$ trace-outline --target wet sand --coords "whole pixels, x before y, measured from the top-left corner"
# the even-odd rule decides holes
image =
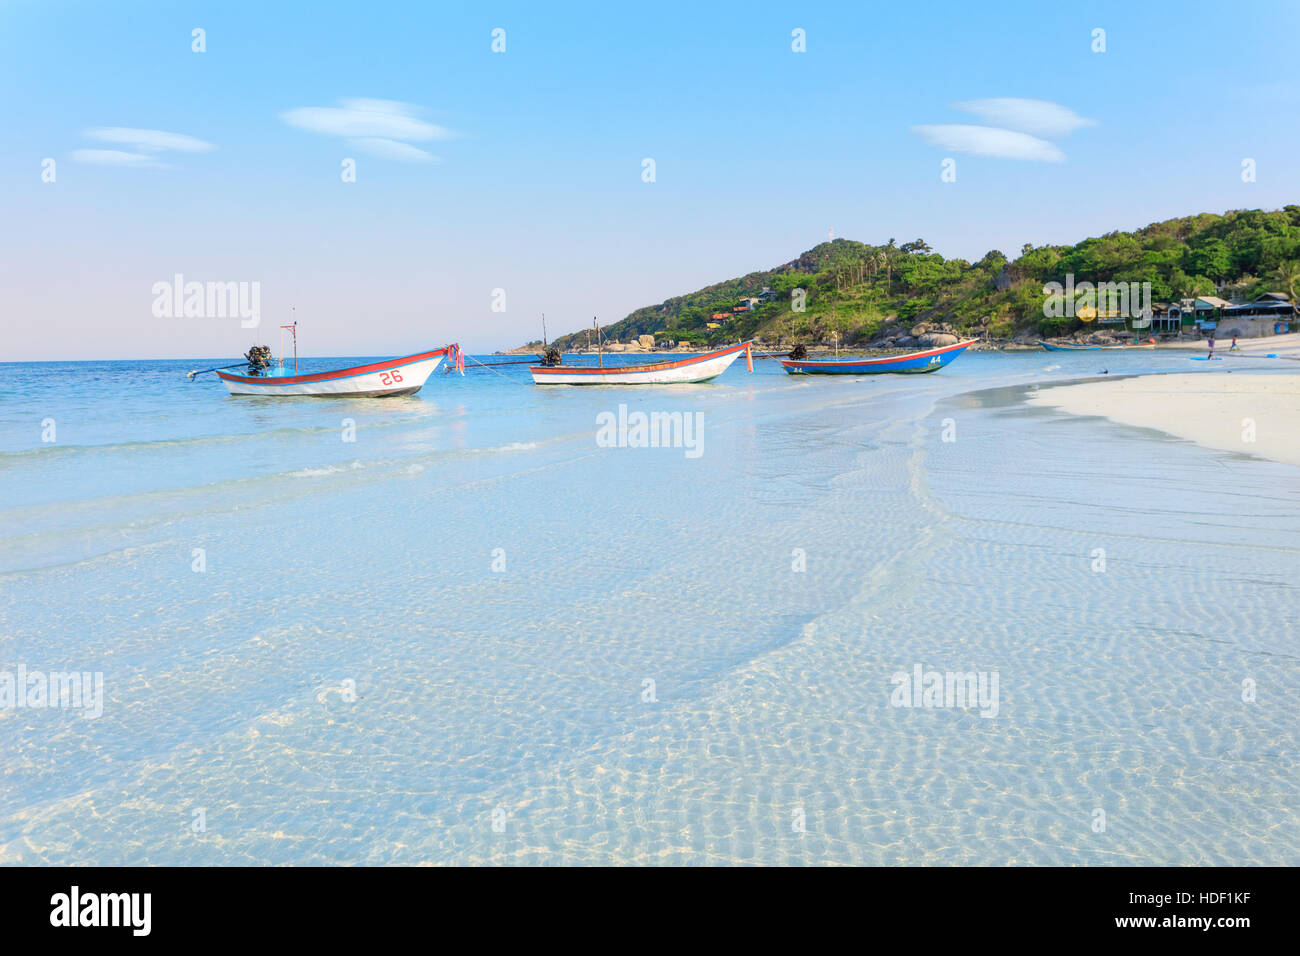
[[[1300,367],[1292,374],[1238,374],[1219,369],[1210,372],[1151,375],[1042,389],[1030,399],[1033,404],[1058,408],[1071,414],[1103,416],[1118,423],[1156,429],[1212,448],[1254,455],[1285,463],[1300,465]]]

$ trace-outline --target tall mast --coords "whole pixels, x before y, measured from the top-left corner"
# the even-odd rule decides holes
[[[298,372],[298,362],[296,336],[296,318],[292,324],[280,326],[281,332],[281,354],[280,363],[283,367],[283,335],[285,330],[289,331],[291,335],[293,343],[294,361],[294,371]],[[291,312],[295,310],[291,309]]]

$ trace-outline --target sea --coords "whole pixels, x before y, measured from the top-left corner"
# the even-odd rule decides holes
[[[475,355],[463,375],[438,370],[417,396],[358,400],[230,397],[213,375],[185,376],[222,360],[0,363],[0,864],[29,864],[1256,865],[1300,863],[1300,469],[1025,402],[1034,390],[1102,375],[1198,370],[1185,353],[968,353],[934,375],[852,377],[787,376],[774,360],[739,361],[712,384],[644,388],[533,386],[525,365],[478,366],[518,357]],[[363,363],[365,358],[304,360],[306,372]]]

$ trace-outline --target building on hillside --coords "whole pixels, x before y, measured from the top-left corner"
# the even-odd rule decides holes
[[[776,293],[769,287],[763,286],[757,298],[759,302],[765,302],[774,301],[777,297]]]
[[[1216,296],[1205,295],[1195,297],[1192,308],[1193,316],[1193,327],[1199,332],[1213,332],[1217,331],[1219,319],[1223,310],[1231,307],[1232,303]]]
[[[731,313],[724,312],[718,312],[713,314],[709,317],[715,322],[728,322],[732,317]]]
[[[1230,306],[1222,311],[1220,317],[1220,336],[1256,337],[1287,333],[1297,323],[1297,308],[1288,295],[1281,293],[1265,293],[1250,302]]]
[[[1196,335],[1213,332],[1220,338],[1235,335],[1244,339],[1283,333],[1295,327],[1297,320],[1297,309],[1290,297],[1282,293],[1265,293],[1249,303],[1233,303],[1216,296],[1202,296],[1184,299],[1174,303],[1154,303],[1151,326],[1152,333],[1179,334],[1186,330]]]
[[[1181,308],[1175,303],[1154,302],[1152,306],[1152,319],[1150,328],[1153,333],[1168,334],[1180,332],[1182,327],[1181,318]]]

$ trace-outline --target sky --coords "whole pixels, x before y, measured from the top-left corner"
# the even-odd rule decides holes
[[[278,346],[277,325],[297,319],[301,352],[320,356],[408,354],[456,341],[474,354],[519,345],[548,333],[554,337],[712,283],[788,262],[832,234],[869,243],[923,239],[942,255],[976,260],[992,248],[1016,256],[1023,244],[1067,243],[1180,215],[1300,203],[1300,79],[1286,45],[1300,32],[1300,3],[1261,3],[691,3],[114,3],[0,0],[0,190],[1,361],[237,357],[256,341]],[[240,283],[259,320],[215,314],[201,294],[196,315],[171,314],[177,275],[186,283]],[[1254,181],[1243,181],[1243,160],[1253,160]]]

